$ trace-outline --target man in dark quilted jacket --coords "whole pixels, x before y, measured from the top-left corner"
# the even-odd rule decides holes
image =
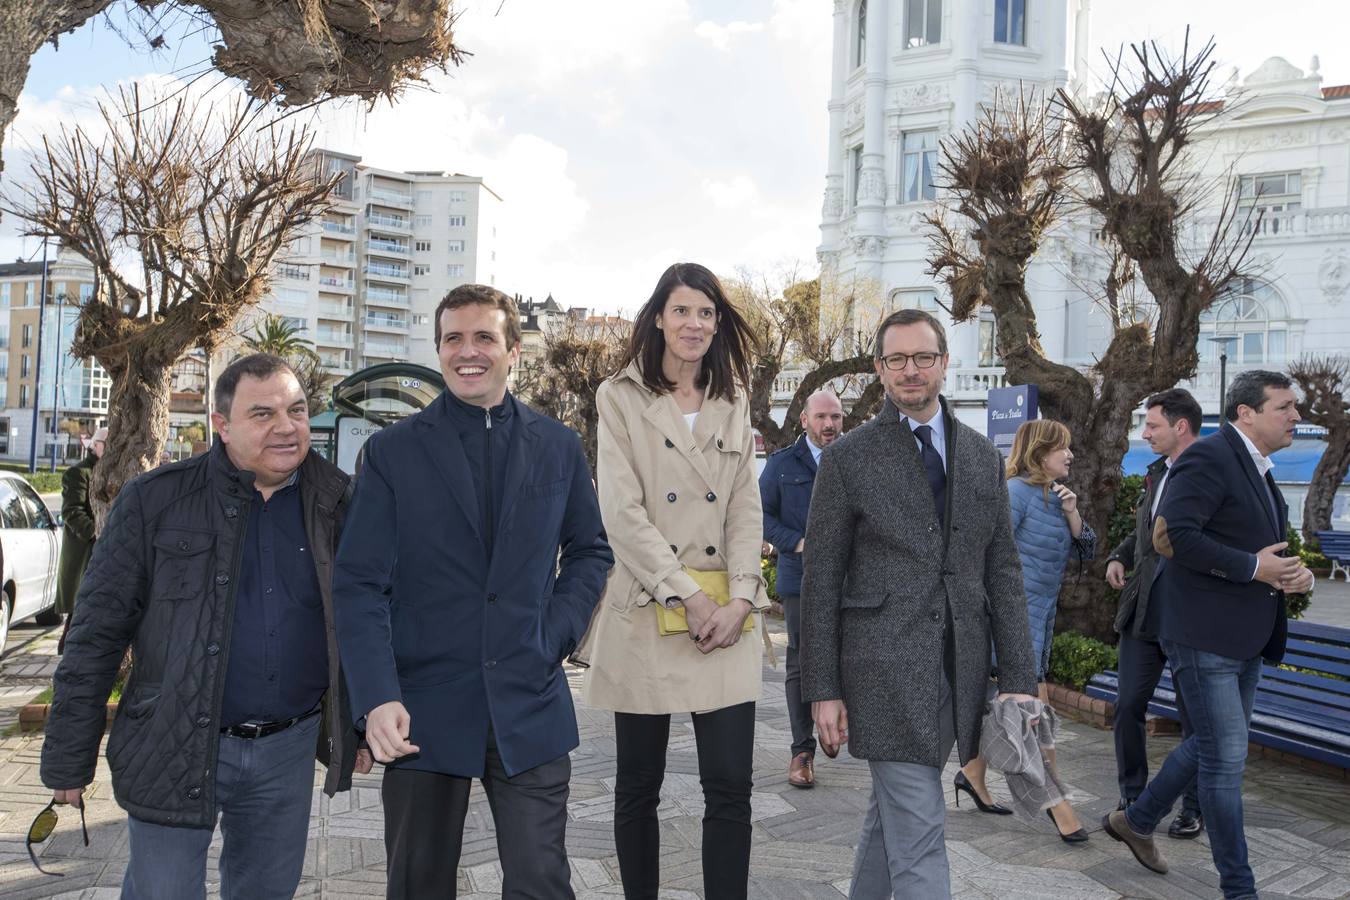
[[[292,898],[302,872],[315,776],[314,755],[328,767],[324,788],[330,794],[350,786],[350,773],[370,769],[369,751],[358,751],[338,664],[330,573],[349,493],[349,477],[311,451],[306,397],[295,375],[281,358],[257,353],[231,363],[216,380],[212,420],[220,438],[208,454],[143,474],[124,486],[94,547],[54,686],[54,699],[42,752],[41,776],[57,802],[79,805],[92,782],[105,720],[104,706],[127,646],[133,648],[133,665],[106,748],[115,799],[129,814],[129,862],[121,891],[124,900],[204,898],[207,854],[218,820],[224,837],[219,862],[222,898]]]

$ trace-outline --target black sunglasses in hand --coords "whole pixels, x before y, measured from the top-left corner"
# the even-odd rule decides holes
[[[50,872],[42,868],[33,849],[35,843],[40,844],[51,836],[58,822],[58,814],[55,808],[56,802],[54,798],[34,819],[27,833],[26,847],[33,865],[43,874],[60,877],[65,873]],[[89,846],[89,839],[85,817],[85,810],[83,800],[80,801],[79,808],[84,845]]]

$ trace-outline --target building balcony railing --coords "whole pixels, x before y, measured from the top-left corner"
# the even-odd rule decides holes
[[[320,257],[326,265],[331,265],[347,268],[355,266],[355,254],[351,252],[342,253],[333,251],[321,251]]]
[[[369,331],[380,331],[406,334],[409,330],[409,320],[402,317],[367,314],[363,320],[365,329]]]
[[[383,241],[375,239],[369,239],[366,244],[367,251],[370,253],[381,254],[394,254],[406,256],[410,253],[409,245],[391,241]]]
[[[351,279],[345,279],[332,276],[321,276],[318,280],[321,291],[348,293],[353,293],[355,288],[355,282]]]
[[[276,274],[280,277],[295,280],[303,280],[308,281],[311,276],[310,269],[302,266],[288,265],[283,264],[276,267]]]
[[[403,309],[411,309],[410,297],[405,293],[372,286],[368,281],[362,293],[363,300],[369,305],[376,305],[384,307],[395,307]]]
[[[372,188],[367,192],[367,196],[372,202],[413,208],[413,195],[377,188]]]
[[[365,356],[383,359],[403,359],[407,357],[408,349],[407,344],[390,344],[366,341],[362,347]]]
[[[326,235],[342,237],[354,237],[356,233],[355,226],[342,223],[327,221],[322,222],[322,229]]]
[[[395,229],[403,231],[411,231],[411,221],[404,217],[389,216],[377,213],[368,213],[365,218],[367,226],[385,229]]]
[[[320,301],[318,305],[318,312],[321,317],[348,319],[354,314],[354,308],[353,304],[328,301]]]
[[[410,282],[411,278],[409,270],[402,267],[368,262],[361,269],[368,277],[385,280],[392,280],[398,282]]]
[[[320,353],[319,356],[323,366],[331,370],[338,370],[349,374],[352,370],[352,361],[351,354],[347,353]]]
[[[1259,221],[1245,222],[1245,210],[1240,212],[1232,227],[1239,233],[1248,234],[1255,232],[1254,241],[1286,239],[1298,237],[1333,238],[1350,235],[1350,207],[1333,207],[1279,212],[1266,212]],[[1207,242],[1220,222],[1217,216],[1208,216],[1195,219],[1190,229],[1191,242],[1198,244]]]
[[[350,348],[354,346],[354,336],[349,333],[329,331],[320,328],[316,334],[315,344],[319,347],[333,347]]]

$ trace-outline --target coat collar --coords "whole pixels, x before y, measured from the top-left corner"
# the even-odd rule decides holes
[[[487,546],[480,531],[477,493],[470,477],[470,470],[458,429],[449,409],[450,400],[447,389],[430,405],[412,420],[413,427],[426,436],[419,443],[450,489],[451,495],[460,508],[469,527],[482,546]],[[533,451],[531,447],[536,438],[536,426],[541,416],[509,393],[506,401],[512,404],[512,413],[516,420],[512,429],[501,509],[504,513],[511,509],[529,469]],[[497,519],[498,534],[493,542],[494,548],[503,546],[499,533],[508,517],[504,514]]]
[[[811,472],[817,471],[817,464],[806,434],[804,432],[798,439],[793,449],[794,453],[805,467],[806,466]]]
[[[634,361],[615,376],[615,380],[631,380],[646,396],[647,404],[642,414],[644,419],[686,459],[710,489],[716,488],[712,470],[702,454],[714,441],[719,450],[731,440],[725,433],[725,427],[736,405],[724,398],[712,396],[705,388],[704,400],[691,434],[672,393],[654,393],[644,384],[638,364]]]

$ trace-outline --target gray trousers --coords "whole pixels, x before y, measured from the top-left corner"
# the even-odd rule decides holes
[[[950,879],[944,832],[946,806],[941,781],[942,768],[903,762],[869,760],[873,789],[860,838],[848,900],[939,900],[950,897]],[[944,678],[943,693],[939,708],[937,727],[944,761],[949,755],[955,740],[951,691]]]

